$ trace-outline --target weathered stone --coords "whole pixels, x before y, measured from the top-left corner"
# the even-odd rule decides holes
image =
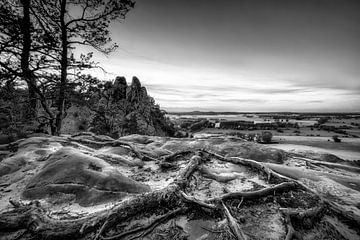
[[[48,159],[46,164],[42,170],[30,180],[23,193],[23,197],[30,199],[39,199],[49,197],[58,194],[70,194],[74,195],[76,201],[81,205],[85,206],[122,198],[129,194],[137,194],[150,191],[150,187],[142,183],[137,182],[123,175],[108,163],[101,159],[84,154],[73,148],[65,147],[56,152]]]

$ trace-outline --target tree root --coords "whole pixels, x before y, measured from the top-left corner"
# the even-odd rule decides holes
[[[307,218],[311,220],[311,224],[315,223],[314,222],[314,219],[322,217],[325,211],[325,206],[323,201],[320,201],[320,206],[304,210],[293,209],[285,208],[281,208],[279,209],[282,213],[284,216],[285,223],[287,227],[287,231],[286,240],[290,240],[294,238],[301,240],[302,238],[301,234],[293,228],[292,220],[295,219],[300,222],[303,222],[305,218]]]
[[[345,170],[350,171],[356,173],[360,173],[360,168],[358,167],[352,166],[336,163],[327,162],[314,160],[301,157],[295,157],[293,158],[297,159],[307,162],[305,163],[310,163],[319,166],[324,166],[332,168],[336,168]]]
[[[162,158],[162,162],[173,163],[178,156],[193,154],[186,167],[181,170],[170,185],[162,189],[134,196],[121,202],[110,210],[104,210],[81,218],[64,220],[54,219],[48,216],[46,210],[36,202],[26,205],[20,202],[12,201],[14,209],[0,214],[0,229],[17,231],[23,229],[34,238],[53,239],[67,239],[86,238],[90,236],[95,236],[94,240],[103,239],[108,240],[124,238],[131,239],[143,237],[150,233],[160,224],[181,213],[185,213],[189,208],[188,203],[207,209],[212,212],[222,210],[227,221],[232,234],[238,239],[248,239],[224,202],[229,199],[241,199],[239,207],[243,200],[256,199],[282,192],[301,189],[319,196],[322,201],[320,206],[302,211],[295,209],[280,209],[284,216],[287,229],[286,239],[301,238],[298,232],[293,228],[292,220],[300,221],[305,218],[320,218],[327,208],[349,220],[354,221],[360,225],[360,219],[351,212],[347,212],[337,205],[327,200],[323,200],[321,196],[300,182],[284,176],[276,172],[266,165],[253,160],[235,157],[228,158],[206,150],[184,151],[173,153]],[[186,194],[184,190],[188,187],[194,172],[198,171],[206,176],[219,182],[225,182],[233,180],[236,176],[226,177],[221,176],[200,165],[207,160],[209,155],[222,161],[246,166],[257,170],[266,175],[268,181],[282,182],[273,186],[250,192],[229,192],[218,197],[200,200]],[[105,237],[107,230],[112,229],[121,222],[130,221],[133,217],[148,211],[159,208],[161,206],[173,210],[156,218],[147,225],[135,228],[116,235]],[[125,146],[131,149],[140,160],[160,161],[138,151],[134,145],[117,140],[95,141],[70,137],[68,140],[100,147],[109,146]],[[131,164],[126,159],[114,158],[110,155],[97,155],[109,161]]]
[[[295,231],[295,230],[291,222],[291,220],[289,214],[285,214],[285,222],[287,229],[287,233],[285,239],[286,240],[291,240],[295,237],[300,240],[302,240],[302,238],[300,234],[298,233],[300,232]]]
[[[162,161],[165,162],[171,162],[175,161],[175,159],[179,156],[181,156],[189,154],[194,153],[194,151],[188,150],[185,150],[176,152],[173,153],[162,157]]]
[[[179,191],[185,202],[189,202],[202,207],[209,209],[217,209],[217,206],[213,204],[206,203],[200,200],[199,200],[192,196],[188,196],[187,194],[180,190],[181,191]]]
[[[71,137],[69,137],[68,140],[71,141],[78,142],[84,144],[86,144],[99,147],[99,148],[109,146],[114,147],[125,146],[129,148],[135,155],[138,158],[143,161],[156,161],[159,160],[152,157],[142,153],[138,150],[137,149],[134,145],[127,142],[122,141],[118,140],[110,141],[95,141],[87,139],[79,139]]]
[[[259,170],[259,171],[264,173],[267,175],[267,179],[268,183],[272,179],[276,180],[280,182],[287,181],[291,181],[293,180],[289,178],[275,172],[263,164],[258,162],[254,160],[241,158],[239,157],[232,157],[230,158],[224,157],[216,153],[214,153],[208,150],[202,149],[201,151],[208,154],[213,157],[225,162],[229,162],[231,163],[238,164],[252,168]]]
[[[205,201],[208,203],[218,202],[229,199],[234,198],[243,198],[243,200],[260,198],[269,195],[286,191],[299,189],[299,185],[295,182],[284,182],[274,186],[255,191],[247,192],[232,192],[224,194],[218,197],[211,198]]]
[[[181,212],[185,212],[183,208],[179,208],[177,209],[160,216],[156,218],[149,224],[145,226],[138,227],[122,233],[109,237],[102,237],[102,239],[107,240],[111,240],[123,238],[123,237],[134,234],[138,232],[143,231],[143,233],[138,236],[135,237],[138,238],[143,237],[146,235],[150,233],[155,227],[169,219],[175,216]],[[151,231],[147,231],[145,230],[149,230],[150,229]]]
[[[93,240],[98,240],[100,238],[104,238],[101,236],[105,229],[108,223],[108,218],[107,218],[104,223],[101,227],[96,235]]]
[[[226,217],[227,221],[232,233],[233,233],[236,238],[236,239],[241,240],[246,240],[247,238],[241,229],[235,218],[232,216],[229,210],[226,206],[224,202],[221,201],[221,202],[223,209],[224,214]]]
[[[302,210],[285,208],[280,208],[279,210],[284,213],[289,215],[292,218],[290,219],[295,219],[299,221],[301,221],[305,219],[306,218],[321,218],[324,213],[325,207],[324,203],[322,200],[320,203],[320,206],[311,208],[306,210]]]
[[[238,176],[234,174],[235,175],[227,176],[223,176],[216,174],[212,172],[207,168],[203,166],[199,168],[199,172],[205,177],[211,179],[212,179],[218,182],[222,182],[225,183],[233,180],[238,178]]]
[[[119,222],[127,220],[131,217],[149,210],[158,208],[160,204],[164,206],[176,206],[182,203],[179,199],[177,194],[179,190],[184,189],[187,185],[190,177],[202,161],[201,156],[195,155],[190,160],[188,164],[178,175],[173,183],[163,189],[135,196],[122,202],[111,210],[110,214],[105,210],[92,214],[80,219],[62,220],[52,219],[46,214],[46,210],[37,204],[24,205],[14,204],[14,206],[20,206],[10,211],[0,214],[0,229],[12,230],[27,229],[35,236],[39,238],[50,239],[74,239],[82,237],[97,230],[102,227],[101,233],[110,227]],[[107,220],[108,223],[104,225]]]

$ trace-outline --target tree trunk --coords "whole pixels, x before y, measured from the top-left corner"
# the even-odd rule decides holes
[[[60,82],[59,91],[58,102],[56,120],[56,131],[55,135],[59,135],[61,130],[63,117],[64,113],[65,100],[66,96],[67,76],[68,60],[67,56],[68,54],[68,44],[67,27],[65,21],[66,5],[66,1],[68,0],[62,0],[61,3],[60,22],[61,20],[60,26],[61,24],[61,40],[62,44],[61,63],[60,61],[61,67],[61,71]]]
[[[31,40],[31,33],[30,29],[31,25],[30,20],[30,8],[31,0],[21,0],[22,5],[23,9],[23,16],[21,28],[22,33],[23,37],[23,45],[21,57],[21,63],[22,75],[28,86],[29,107],[27,116],[29,119],[33,119],[36,117],[36,113],[37,101],[35,87],[36,89],[36,83],[31,71],[29,67],[30,58]]]

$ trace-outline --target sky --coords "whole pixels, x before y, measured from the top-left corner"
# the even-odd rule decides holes
[[[117,76],[125,76],[130,83],[132,76],[137,76],[150,95],[167,111],[287,111],[320,112],[360,112],[360,0],[353,0],[218,0],[137,0],[135,8],[130,11],[124,21],[113,23],[111,30],[112,39],[120,45],[117,51],[107,56],[95,53],[95,58],[108,73],[94,70],[93,74],[102,79],[113,79]]]

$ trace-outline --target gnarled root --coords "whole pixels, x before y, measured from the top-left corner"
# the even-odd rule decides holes
[[[291,179],[284,176],[273,171],[265,165],[254,160],[241,158],[239,157],[234,157],[228,158],[215,153],[208,150],[202,149],[201,151],[208,154],[213,157],[225,162],[229,162],[231,163],[238,164],[252,168],[253,168],[267,175],[267,181],[269,182],[273,179],[279,181],[279,182],[288,181],[292,181]]]
[[[152,221],[148,225],[135,228],[125,232],[109,237],[102,237],[102,239],[107,240],[121,239],[122,238],[126,236],[132,235],[139,232],[143,232],[141,234],[132,238],[131,239],[143,237],[150,233],[155,227],[169,219],[175,216],[181,212],[183,212],[187,209],[182,208],[178,208],[178,209],[172,211],[160,216],[156,218]]]
[[[246,240],[247,238],[245,234],[244,234],[236,220],[231,214],[229,210],[226,206],[224,202],[221,202],[223,209],[224,214],[226,217],[227,221],[232,233],[233,233],[236,238],[236,239],[241,240]]]
[[[10,211],[0,214],[0,231],[3,230],[9,231],[14,230],[25,229],[30,231],[34,237],[45,239],[74,239],[84,237],[88,234],[96,232],[97,229],[102,229],[98,232],[104,232],[109,228],[120,222],[127,220],[132,217],[152,209],[157,209],[159,205],[176,207],[182,204],[178,197],[178,192],[186,187],[189,179],[202,161],[201,156],[195,155],[190,160],[188,165],[179,173],[174,182],[164,189],[138,195],[122,202],[112,209],[110,213],[106,210],[95,213],[82,218],[71,220],[64,220],[54,219],[48,216],[46,210],[38,204],[34,204],[25,205],[15,202],[13,205],[17,207]]]
[[[265,196],[273,194],[291,190],[295,190],[299,188],[299,185],[295,182],[284,182],[271,187],[266,188],[255,191],[247,192],[232,192],[224,194],[218,197],[211,198],[206,201],[207,203],[217,202],[233,198],[242,198],[243,200],[260,198]]]
[[[202,165],[199,169],[199,171],[203,176],[207,178],[212,179],[218,182],[223,182],[225,183],[233,180],[238,178],[238,176],[234,174],[229,176],[224,176],[216,174],[212,172],[207,168],[203,166]]]

